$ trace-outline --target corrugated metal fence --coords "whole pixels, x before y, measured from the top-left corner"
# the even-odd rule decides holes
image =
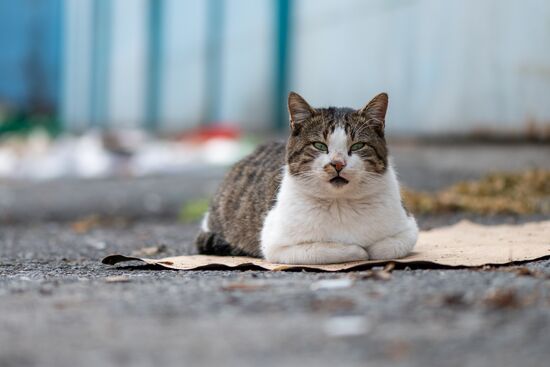
[[[284,98],[289,89],[299,91],[314,105],[345,105],[359,107],[380,90],[390,92],[389,129],[402,134],[440,134],[469,132],[485,129],[501,132],[521,131],[532,125],[549,127],[550,116],[550,2],[543,0],[447,0],[262,0],[65,0],[59,10],[63,15],[60,112],[66,127],[72,131],[95,127],[145,127],[162,132],[177,131],[201,124],[219,121],[234,123],[248,130],[264,130],[286,125]]]

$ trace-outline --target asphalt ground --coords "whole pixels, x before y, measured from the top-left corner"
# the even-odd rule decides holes
[[[192,242],[198,223],[183,224],[175,217],[182,202],[211,193],[222,171],[197,172],[189,176],[99,180],[84,182],[66,180],[44,183],[1,183],[2,221],[0,225],[0,366],[143,366],[154,365],[181,366],[278,366],[282,365],[349,366],[547,366],[550,355],[550,259],[508,267],[481,269],[395,269],[390,273],[378,271],[376,277],[367,271],[339,273],[236,271],[181,271],[157,270],[135,264],[111,267],[100,263],[101,257],[114,252],[127,254],[151,246],[162,249],[153,257],[194,253]],[[452,154],[443,148],[411,148],[395,158],[403,182],[412,187],[433,190],[460,179],[473,178],[493,169],[515,170],[530,167],[548,168],[548,147],[542,146],[456,148]],[[453,223],[466,217],[480,223],[514,223],[546,219],[542,216],[479,216],[453,214],[417,217],[421,228],[426,229]],[[101,219],[87,224],[82,218],[97,213]],[[143,199],[150,193],[157,194],[156,199]]]

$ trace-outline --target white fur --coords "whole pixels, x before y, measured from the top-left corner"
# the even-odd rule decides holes
[[[206,212],[203,217],[202,221],[201,222],[201,230],[204,232],[209,232],[208,222],[209,216],[209,212]]]
[[[312,163],[312,172],[303,177],[290,175],[285,167],[282,181],[275,205],[266,216],[260,238],[263,255],[269,261],[277,263],[296,264],[319,264],[371,259],[389,259],[403,257],[413,249],[417,239],[418,229],[414,218],[407,215],[401,204],[398,181],[390,163],[384,174],[380,175],[366,172],[363,168],[361,159],[356,154],[348,155],[348,139],[337,129],[329,139],[329,154],[322,154]],[[340,174],[349,180],[348,184],[337,189],[328,182],[330,178],[322,168],[335,157],[345,160],[346,166]]]

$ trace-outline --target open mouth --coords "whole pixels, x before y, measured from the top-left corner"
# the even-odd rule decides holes
[[[341,187],[349,183],[350,182],[346,179],[340,176],[336,176],[329,181],[332,185],[337,187]]]

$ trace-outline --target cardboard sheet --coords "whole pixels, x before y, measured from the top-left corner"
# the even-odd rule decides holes
[[[159,259],[154,259],[113,255],[108,256],[101,262],[111,265],[127,261],[137,261],[170,269],[187,270],[216,269],[233,269],[282,270],[300,270],[323,271],[329,272],[351,270],[361,270],[392,262],[399,264],[409,264],[418,267],[477,267],[485,265],[501,265],[550,257],[550,221],[537,222],[520,225],[507,225],[485,226],[466,221],[462,221],[454,225],[421,232],[416,246],[413,253],[404,258],[384,261],[362,261],[324,265],[296,265],[274,264],[258,258],[196,255],[170,257]]]

